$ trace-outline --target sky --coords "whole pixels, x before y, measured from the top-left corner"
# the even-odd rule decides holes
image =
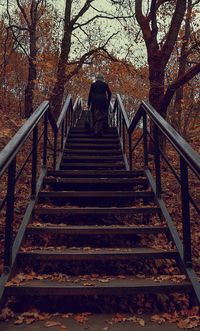
[[[115,51],[115,55],[119,57],[125,57],[127,54],[127,50],[130,44],[131,53],[128,59],[137,64],[145,64],[147,60],[146,57],[146,49],[144,43],[134,43],[134,34],[137,28],[132,19],[131,23],[132,35],[128,36],[121,25],[117,20],[98,20],[98,22],[102,22],[89,27],[84,27],[85,32],[81,32],[78,28],[73,40],[74,44],[73,50],[75,51],[74,56],[72,52],[72,58],[76,57],[76,52],[81,52],[81,48],[89,48],[88,38],[86,36],[87,34],[90,35],[90,44],[94,45],[98,45],[99,39],[106,40],[109,35],[111,35],[117,31],[120,31],[114,39],[110,43],[109,41],[108,50],[111,52]],[[91,4],[99,10],[112,13],[112,5],[106,0],[96,0]],[[51,2],[59,11],[62,18],[64,14],[65,4],[66,0],[47,0]],[[77,6],[75,9],[75,14],[78,12],[85,2],[85,0],[75,0],[73,1]],[[97,13],[91,9],[83,16],[81,23],[82,22],[87,21],[88,18]],[[6,0],[0,0],[0,11],[5,10],[6,8]],[[81,47],[80,39],[84,40]],[[91,30],[92,28],[95,31],[92,35]],[[15,0],[8,0],[11,2],[15,2]],[[21,2],[25,2],[28,0],[21,0]],[[200,3],[199,5],[199,12],[200,10]],[[104,26],[107,26],[105,30]]]
[[[127,34],[126,35],[121,24],[117,20],[113,20],[105,21],[107,20],[102,20],[98,22],[102,22],[105,26],[107,25],[107,34],[104,35],[105,40],[109,33],[111,35],[116,32],[121,31],[117,34],[109,44],[107,49],[112,53],[114,49],[116,54],[119,57],[125,57],[127,54],[127,49],[131,41],[132,44],[134,38],[130,41]],[[138,44],[134,43],[134,47],[133,54],[128,59],[136,62],[137,63],[145,64],[147,59],[146,56],[146,49],[144,44]],[[96,0],[91,4],[96,8],[105,12],[114,13],[113,8],[111,4],[109,4],[107,0]],[[59,11],[64,15],[65,4],[65,0],[52,0],[52,2]],[[96,11],[90,10],[83,16],[83,20],[87,20],[90,16],[96,14]],[[81,7],[85,2],[85,0],[77,0],[78,6],[79,11]],[[88,33],[87,29],[86,30]]]
[[[95,27],[96,31],[96,36],[99,32],[99,39],[105,40],[111,35],[119,31],[116,37],[109,42],[108,49],[111,53],[115,50],[116,55],[120,57],[125,57],[127,53],[126,50],[129,42],[127,38],[122,30],[122,26],[118,21],[114,20],[105,20],[101,19],[101,20],[96,21]],[[103,10],[103,11],[112,13],[112,6],[108,0],[96,0],[91,4],[99,10]],[[59,11],[62,18],[64,14],[65,4],[66,0],[47,0],[51,2]],[[75,0],[72,2],[77,5],[75,9],[75,13],[77,13],[86,1],[84,0]],[[83,17],[82,22],[87,20],[89,18],[93,16],[91,15],[97,14],[93,9],[89,9]],[[74,38],[74,43],[77,44],[78,37],[84,38],[83,33],[78,29]],[[6,0],[0,0],[0,11],[6,10]],[[94,39],[95,33],[94,33],[91,39],[90,43],[98,45],[98,38]],[[91,30],[94,26],[84,27],[86,33],[91,34]],[[135,55],[140,48],[139,53],[141,56],[141,47],[137,46],[135,50]],[[15,2],[15,0],[9,0],[11,4]],[[85,37],[84,45],[87,45],[87,41]],[[20,0],[22,3],[27,1],[25,0]],[[76,49],[80,51],[80,46]],[[102,28],[97,28],[98,25]],[[106,29],[101,27],[106,26]]]

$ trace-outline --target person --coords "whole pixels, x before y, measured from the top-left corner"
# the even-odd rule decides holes
[[[103,135],[101,134],[106,131],[108,127],[108,110],[112,94],[108,85],[104,80],[104,78],[102,74],[98,74],[96,78],[96,82],[92,83],[90,89],[88,99],[88,109],[91,111],[92,115],[92,122],[93,130],[95,135],[99,136]]]

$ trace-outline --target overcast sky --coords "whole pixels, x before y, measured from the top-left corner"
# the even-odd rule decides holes
[[[132,46],[131,47],[133,53],[132,60],[137,63],[145,63],[146,59],[146,50],[144,45],[138,44],[134,44],[132,40],[134,39],[134,32],[137,28],[135,24],[130,22],[132,30],[132,39],[128,40],[128,38],[121,25],[117,20],[111,20],[107,21],[99,20],[97,21],[102,23],[96,23],[96,27],[99,25],[101,28],[101,32],[105,40],[108,35],[120,30],[120,32],[109,45],[109,52],[113,49],[117,50],[117,55],[126,56],[126,50],[131,42]],[[96,9],[101,10],[112,13],[112,5],[108,3],[108,0],[95,0],[92,4]],[[58,9],[63,18],[64,13],[65,5],[66,0],[47,0],[50,2]],[[76,14],[81,8],[85,2],[85,0],[74,0],[75,8],[74,7],[75,12],[72,14]],[[92,9],[89,9],[86,14],[82,17],[81,22],[87,21],[87,19],[98,13]],[[6,10],[6,0],[0,0],[0,11]],[[86,29],[91,29],[91,25],[90,27],[84,27],[87,33],[89,31]],[[15,0],[10,0],[10,3],[15,3]],[[26,1],[27,0],[21,0],[22,3]],[[107,29],[103,28],[107,25]],[[81,35],[80,29],[78,32]],[[199,5],[198,5],[200,10],[200,3]],[[89,30],[90,34],[92,32]],[[98,42],[96,38],[96,43]]]

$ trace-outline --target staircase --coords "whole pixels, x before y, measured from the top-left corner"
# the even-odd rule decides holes
[[[44,179],[43,188],[39,195],[32,222],[28,225],[24,242],[17,256],[16,272],[6,288],[7,296],[26,297],[26,302],[32,303],[36,297],[54,297],[59,301],[63,303],[62,297],[65,297],[65,307],[70,311],[74,309],[91,309],[99,299],[107,297],[110,302],[116,297],[114,306],[117,311],[123,310],[123,299],[135,295],[134,307],[129,307],[128,298],[125,306],[126,310],[139,308],[137,295],[163,293],[186,292],[191,291],[191,284],[182,274],[179,267],[179,255],[173,244],[169,240],[169,230],[159,217],[160,210],[155,203],[155,197],[143,170],[139,171],[126,171],[118,133],[116,129],[112,128],[100,138],[87,131],[82,127],[78,127],[70,129],[63,156],[58,170],[49,170]],[[76,297],[88,298],[83,307],[77,304]],[[172,274],[165,267],[171,266]]]
[[[193,299],[200,303],[200,291],[199,282],[192,266],[192,244],[190,236],[190,205],[200,214],[200,210],[190,196],[188,167],[199,179],[200,167],[200,158],[190,147],[149,104],[142,103],[130,124],[121,99],[117,96],[110,120],[110,129],[99,138],[84,128],[86,112],[82,111],[79,98],[73,106],[70,95],[66,101],[58,121],[54,123],[48,102],[43,102],[0,154],[0,177],[7,175],[7,189],[5,199],[0,202],[0,211],[6,204],[5,216],[4,270],[0,280],[0,301],[1,305],[7,300],[14,309],[22,311],[37,308],[42,311],[53,313],[58,312],[74,312],[78,313],[83,312],[102,313],[97,317],[93,316],[91,330],[107,330],[104,314],[117,313],[117,321],[121,321],[120,313],[153,313],[165,310],[175,311],[189,306]],[[177,177],[181,188],[180,204],[182,213],[182,227],[179,233],[162,199],[162,180],[161,156],[170,165],[159,146],[159,130],[173,144],[180,158],[180,173]],[[25,171],[27,162],[31,159],[32,164],[30,198],[21,223],[14,239],[13,232],[14,228],[16,189],[18,180]],[[23,164],[17,165],[17,156],[31,136],[32,150]],[[143,140],[143,161],[140,169],[133,164],[133,152]],[[127,319],[127,329],[118,325],[113,330],[132,330],[132,322],[144,323],[137,317]],[[151,137],[154,144],[154,160],[149,167],[148,148],[148,141]],[[153,139],[148,131],[148,116],[154,124],[155,130]],[[133,146],[133,134],[139,125],[141,136]],[[146,330],[156,330],[155,325],[149,325]],[[38,135],[38,125],[43,128],[42,135]],[[9,325],[7,331],[15,330],[15,325]],[[168,325],[164,325],[157,330],[168,330]],[[41,157],[42,165],[39,170],[37,162]],[[78,328],[72,326],[72,330],[83,330],[82,325]],[[52,159],[53,166],[47,166]],[[177,330],[175,325],[172,330]]]

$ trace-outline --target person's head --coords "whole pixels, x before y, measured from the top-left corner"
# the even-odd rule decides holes
[[[96,77],[96,80],[99,80],[104,81],[104,77],[103,74],[99,73],[98,73]]]

